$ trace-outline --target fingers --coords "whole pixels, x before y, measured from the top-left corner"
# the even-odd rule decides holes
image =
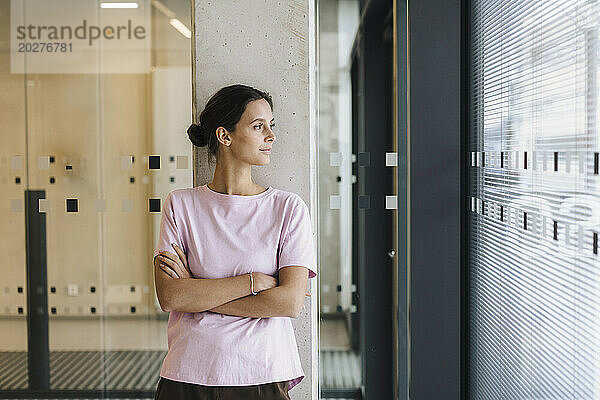
[[[180,247],[173,243],[171,243],[172,247],[176,250],[178,254],[178,258],[180,262],[180,266],[179,267],[181,272],[180,276],[191,278],[192,276],[191,271],[188,265],[187,256]]]
[[[161,255],[156,256],[161,260],[161,262],[166,264],[169,269],[174,271],[177,275],[177,277],[178,277],[182,276],[182,272],[181,267],[178,263],[173,261],[165,256]]]
[[[165,264],[162,262],[159,263],[159,264],[162,271],[169,275],[171,278],[178,279],[179,277],[175,271],[170,268]]]
[[[164,255],[160,254],[156,256],[164,263],[171,267],[175,267],[177,264],[177,263]]]
[[[172,242],[171,245],[178,254],[175,254],[171,252],[165,251],[160,251],[161,259],[166,263],[177,273],[179,277],[191,277],[192,275],[190,271],[188,266],[187,257],[181,248]]]
[[[163,257],[173,261],[176,262],[179,257],[178,255],[167,251],[160,251],[160,253]]]
[[[186,268],[188,267],[187,262],[187,258],[185,254],[182,249],[178,248],[180,247],[173,243],[172,242],[172,247],[174,248],[178,255],[181,260],[182,260],[183,264]]]

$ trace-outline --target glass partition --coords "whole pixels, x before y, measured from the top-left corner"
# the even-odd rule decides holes
[[[590,399],[599,397],[600,309],[600,284],[598,244],[600,194],[598,182],[599,138],[597,125],[598,69],[598,3],[587,1],[502,2],[478,0],[471,3],[470,74],[469,96],[472,109],[469,122],[470,212],[469,311],[468,384],[469,398],[506,399],[540,398],[553,399]]]
[[[319,370],[321,398],[393,398],[395,369],[394,328],[396,314],[392,298],[397,286],[395,271],[397,267],[397,216],[398,200],[395,173],[398,156],[396,143],[395,106],[393,11],[392,2],[364,2],[356,0],[318,1],[318,153],[319,233]]]
[[[352,116],[351,60],[350,54],[358,26],[359,14],[359,1],[318,1],[318,8],[318,64],[319,106],[318,110],[319,144],[319,207],[320,211],[319,232],[320,281],[319,292],[319,305],[320,387],[323,398],[327,398],[326,394],[342,389],[358,389],[362,383],[361,368],[362,362],[357,333],[356,302],[353,298],[357,287],[352,269]]]
[[[75,1],[15,0],[0,2],[1,33],[0,82],[3,91],[0,124],[3,145],[0,156],[2,168],[2,250],[5,256],[0,308],[0,391],[48,393],[75,391],[81,397],[105,398],[121,391],[134,397],[153,397],[162,361],[167,349],[166,326],[168,314],[160,310],[154,291],[152,257],[160,221],[162,200],[173,189],[192,186],[192,147],[185,133],[192,116],[191,51],[192,10],[190,0],[142,0],[126,3],[79,0]]]

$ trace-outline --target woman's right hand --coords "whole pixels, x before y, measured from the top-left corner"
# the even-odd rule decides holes
[[[266,274],[259,272],[252,272],[252,276],[254,281],[254,292],[258,292],[278,286],[278,279]],[[305,296],[311,296],[311,292],[309,291],[305,292]]]
[[[254,292],[258,292],[278,286],[278,280],[272,276],[259,272],[252,272],[252,276],[254,283]]]

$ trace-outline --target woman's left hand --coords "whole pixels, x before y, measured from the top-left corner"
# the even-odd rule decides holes
[[[187,258],[184,252],[177,245],[172,243],[172,246],[177,254],[165,251],[161,251],[158,257],[160,261],[160,268],[173,279],[184,278],[193,278],[188,266]]]

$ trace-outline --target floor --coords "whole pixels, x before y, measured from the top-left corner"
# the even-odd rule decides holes
[[[52,321],[50,325],[50,385],[52,389],[81,389],[92,390],[96,389],[119,390],[154,390],[158,381],[160,367],[166,352],[166,321],[121,319],[106,322],[102,325],[98,321],[74,320]],[[343,320],[323,319],[320,326],[320,361],[319,380],[322,389],[357,388],[361,386],[361,367],[360,356],[349,349],[350,340]],[[0,390],[27,389],[27,356],[26,347],[27,333],[22,321],[16,320],[0,321],[0,332],[11,333],[2,335],[0,354]],[[90,343],[94,343],[96,348],[90,349]],[[130,335],[133,330],[137,335]]]

